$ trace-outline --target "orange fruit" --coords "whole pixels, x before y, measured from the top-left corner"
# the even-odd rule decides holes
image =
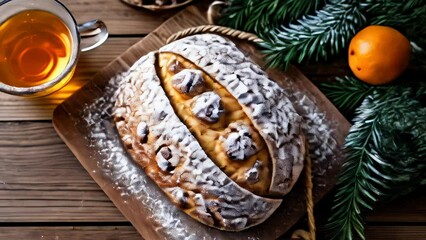
[[[374,85],[386,84],[397,78],[407,67],[409,62],[411,50],[410,44],[407,38],[398,31],[390,27],[373,25],[365,28],[357,33],[350,42],[348,53],[348,60],[350,68],[356,77],[365,82]]]

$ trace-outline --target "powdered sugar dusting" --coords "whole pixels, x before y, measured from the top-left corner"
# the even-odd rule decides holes
[[[309,146],[309,151],[312,162],[313,179],[324,178],[328,170],[332,168],[335,161],[336,153],[336,149],[339,149],[336,139],[333,136],[333,126],[331,126],[330,122],[323,110],[319,108],[315,100],[309,97],[305,93],[298,90],[291,81],[287,81],[288,87],[284,90],[286,94],[292,101],[298,113],[303,117],[304,123],[302,126],[307,141]],[[315,187],[326,187],[324,184],[325,181],[318,181],[316,182],[323,185],[318,185]]]
[[[198,239],[194,232],[188,232],[192,229],[185,229],[183,222],[187,217],[182,213],[176,210],[175,206],[166,200],[162,193],[155,189],[155,184],[147,184],[150,180],[139,166],[131,160],[121,143],[119,137],[112,119],[112,111],[116,97],[115,93],[119,83],[124,79],[127,74],[126,72],[118,74],[109,81],[103,92],[103,96],[99,98],[92,104],[85,107],[83,111],[85,121],[90,126],[91,132],[87,137],[92,146],[99,150],[98,155],[103,157],[92,158],[98,159],[97,164],[100,172],[107,178],[113,182],[113,188],[120,192],[124,203],[128,199],[136,197],[152,215],[140,217],[147,217],[156,227],[155,231],[164,233],[159,235],[167,236],[167,239]]]
[[[297,180],[303,168],[305,148],[301,131],[301,118],[296,112],[293,105],[276,82],[270,80],[264,71],[248,57],[243,54],[232,41],[221,36],[213,34],[198,34],[177,40],[160,48],[158,52],[170,52],[180,55],[194,63],[201,68],[229,91],[232,96],[239,102],[243,110],[251,120],[253,124],[267,145],[274,168],[272,174],[271,183],[269,191],[281,196],[286,194],[290,191]]]
[[[100,150],[90,158],[97,159],[98,172],[108,179],[113,182],[113,186],[121,195],[124,203],[130,199],[138,199],[151,215],[141,216],[148,218],[156,227],[156,231],[166,239],[201,239],[194,230],[188,227],[188,221],[194,221],[175,207],[146,175],[142,169],[130,158],[121,143],[112,118],[112,112],[116,97],[115,93],[119,83],[128,76],[128,72],[118,74],[109,81],[103,90],[103,95],[91,104],[85,106],[83,112],[84,120],[91,130],[87,138],[94,149]],[[296,89],[291,87],[284,90],[293,103],[297,111],[304,119],[302,126],[308,141],[314,168],[314,177],[319,178],[323,177],[332,165],[337,146],[336,140],[332,136],[333,130],[326,115],[316,106],[315,101]],[[259,239],[255,237],[248,239]],[[329,166],[324,169],[324,165]],[[323,183],[326,181],[318,181]]]
[[[240,231],[264,222],[281,204],[282,200],[262,197],[252,193],[239,186],[222,171],[207,155],[202,147],[184,123],[179,119],[168,98],[155,71],[155,55],[150,53],[147,60],[136,67],[120,85],[115,105],[114,118],[119,134],[129,154],[161,188],[173,203],[190,216],[209,226],[229,231]],[[200,97],[209,94],[207,98],[207,110],[212,105],[216,106],[204,117],[213,117],[215,113],[214,108],[219,108],[219,96],[212,92],[204,92]],[[145,122],[149,127],[149,139],[146,145],[136,136],[137,127],[141,122]],[[211,95],[216,96],[215,100],[210,101]]]

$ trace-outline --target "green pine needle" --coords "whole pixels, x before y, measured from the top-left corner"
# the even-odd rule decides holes
[[[426,50],[426,2],[422,0],[388,1],[390,0],[362,0],[365,2],[361,4],[369,16],[369,24],[378,25],[390,26],[400,31],[419,47]],[[418,48],[413,48],[414,53],[419,56]],[[426,61],[423,57],[420,61]]]
[[[396,28],[403,27],[398,30],[404,31],[404,27],[408,27],[417,21],[421,19],[425,19],[426,7],[424,0],[408,0],[403,1],[375,0],[362,0],[361,5],[365,12],[371,16],[369,19],[370,24],[375,24],[379,25],[392,26]],[[425,24],[416,25],[425,29]]]
[[[227,25],[234,28],[258,34],[259,36],[263,36],[283,22],[291,22],[308,13],[318,8],[319,5],[324,4],[324,0],[289,0],[285,1],[275,0],[265,0],[261,1],[255,0],[230,0],[228,2],[229,6],[224,11],[220,20],[220,24]]]
[[[338,181],[333,211],[328,224],[332,239],[345,239],[364,238],[364,227],[361,213],[366,210],[372,210],[377,202],[407,193],[421,184],[426,184],[426,105],[426,84],[391,85],[380,87],[373,87],[365,84],[352,77],[344,77],[331,84],[325,84],[321,88],[337,107],[347,113],[355,113],[354,123],[346,139],[346,161]],[[268,61],[273,67],[287,67],[290,62],[303,62],[309,59],[324,60],[345,50],[350,40],[360,28],[373,24],[394,27],[403,33],[410,41],[412,46],[414,62],[424,66],[426,62],[426,2],[422,0],[290,0],[283,1],[276,0],[229,0],[230,5],[224,10],[221,24],[242,30],[256,33],[266,41],[262,45]]]
[[[375,88],[353,77],[346,76],[343,78],[337,77],[335,81],[321,84],[320,89],[333,103],[337,108],[345,114],[349,114],[353,113],[358,106],[359,106],[366,96],[368,96]]]
[[[366,210],[371,210],[378,201],[396,197],[411,191],[424,182],[426,175],[426,119],[426,108],[423,101],[426,96],[426,87],[424,83],[420,88],[391,86],[386,88],[374,90],[372,94],[367,96],[356,112],[355,124],[351,128],[345,142],[346,160],[342,167],[342,171],[337,184],[337,192],[334,199],[334,206],[328,225],[332,239],[352,239],[358,237],[365,240],[363,221],[361,213]]]
[[[265,39],[263,46],[269,62],[274,67],[286,67],[291,62],[302,62],[309,59],[324,60],[345,50],[350,39],[363,27],[373,24],[391,26],[401,31],[412,43],[415,60],[421,64],[426,63],[426,2],[422,0],[288,0],[284,1],[276,0],[228,0],[229,6],[224,9],[220,23],[227,26],[245,31],[252,32]]]
[[[297,21],[297,24],[289,24],[287,27],[283,25],[279,28],[272,31],[261,45],[265,48],[264,52],[267,60],[272,67],[282,67],[286,68],[290,62],[300,62],[313,58],[317,61],[321,59],[327,59],[329,55],[335,55],[348,45],[351,38],[366,22],[365,16],[361,13],[358,5],[349,0],[343,0],[339,4],[333,3],[328,3],[320,10],[316,11],[316,15],[308,15]]]

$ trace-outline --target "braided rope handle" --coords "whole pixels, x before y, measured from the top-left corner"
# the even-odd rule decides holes
[[[317,239],[315,234],[316,230],[314,212],[313,191],[312,170],[312,161],[310,156],[309,147],[309,146],[306,140],[305,139],[306,152],[306,156],[305,177],[305,185],[307,210],[308,220],[309,234],[309,238],[307,239],[313,240]]]
[[[218,6],[225,6],[228,4],[223,1],[214,1],[209,7],[207,13],[207,17],[209,25],[203,25],[186,29],[178,32],[174,34],[167,39],[167,43],[169,43],[184,37],[196,34],[203,33],[212,33],[221,34],[225,36],[232,37],[241,40],[245,40],[250,42],[257,43],[263,42],[263,40],[254,34],[227,27],[215,25],[214,16],[220,16],[220,13],[214,9]]]
[[[185,29],[174,34],[167,39],[167,43],[169,43],[187,36],[193,35],[201,33],[214,33],[223,35],[241,40],[245,40],[250,42],[257,43],[263,42],[263,40],[255,35],[256,34],[249,33],[234,29],[222,26],[212,25],[203,25],[199,26]]]
[[[315,240],[316,238],[315,232],[316,232],[314,213],[314,207],[312,191],[313,187],[312,176],[312,162],[310,157],[309,148],[307,141],[305,141],[306,150],[307,149],[305,158],[306,160],[305,171],[305,185],[306,205],[308,218],[308,222],[309,232],[300,229],[295,231],[292,235],[292,239],[297,238],[307,240]],[[254,43],[260,43],[264,41],[254,34],[222,26],[214,25],[202,25],[196,27],[188,28],[181,31],[177,32],[172,35],[167,39],[167,43],[175,41],[184,37],[202,33],[213,33],[223,35],[225,36],[247,41]],[[210,24],[213,24],[213,13],[214,15],[213,7],[219,5],[226,5],[226,3],[222,1],[214,1],[210,6],[208,12],[208,20]]]

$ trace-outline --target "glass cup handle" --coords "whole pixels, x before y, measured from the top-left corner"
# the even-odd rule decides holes
[[[80,34],[81,41],[80,43],[81,51],[84,52],[91,50],[99,46],[105,42],[107,40],[108,36],[108,31],[106,26],[103,21],[99,20],[94,20],[78,25],[78,30]]]

